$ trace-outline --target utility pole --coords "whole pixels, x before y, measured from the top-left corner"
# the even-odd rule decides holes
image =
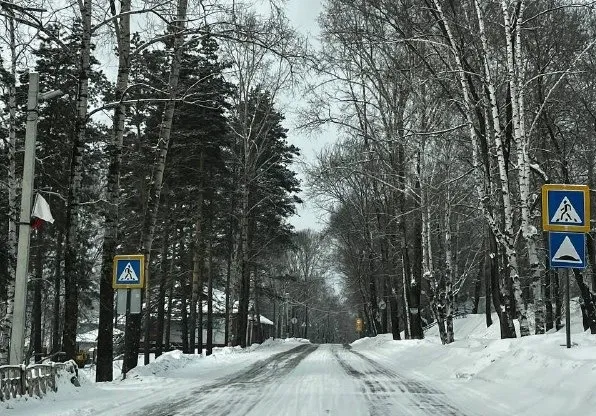
[[[29,256],[30,232],[30,220],[35,162],[35,150],[38,114],[38,108],[39,74],[35,72],[30,72],[28,93],[24,159],[20,216],[19,225],[18,245],[14,299],[14,309],[10,344],[9,361],[11,365],[22,364],[23,358],[26,306],[27,282],[27,276]]]
[[[24,338],[26,311],[27,277],[29,257],[31,210],[35,163],[35,152],[38,115],[38,101],[56,97],[62,94],[61,90],[56,90],[43,94],[39,94],[39,74],[35,72],[29,72],[29,81],[25,141],[20,218],[19,223],[18,248],[15,282],[14,304],[9,356],[9,364],[16,365],[23,363]]]

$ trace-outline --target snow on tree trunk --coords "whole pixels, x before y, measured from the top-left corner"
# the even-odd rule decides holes
[[[446,334],[445,343],[449,344],[454,341],[453,314],[453,277],[452,273],[453,267],[452,237],[451,228],[451,208],[449,190],[447,188],[446,199],[446,203],[444,215],[445,231],[445,258],[446,262],[445,279],[445,306],[444,304],[446,319]],[[449,176],[448,178],[447,187],[449,187]]]
[[[523,16],[524,0],[516,2],[517,13],[515,22],[516,45],[513,44],[512,36],[511,17],[508,10],[509,1],[501,0],[502,5],[506,46],[508,81],[511,94],[511,106],[514,136],[517,143],[519,172],[518,178],[520,187],[520,191],[522,218],[522,233],[527,240],[530,234],[529,229],[529,209],[528,205],[529,183],[529,164],[527,158],[527,137],[522,130],[520,108],[520,92],[517,65],[522,66],[522,62],[516,62],[516,58],[521,60],[521,52],[516,56],[516,49],[521,49],[520,40],[521,20]],[[517,257],[514,246],[515,234],[510,223],[506,225],[507,245],[507,253],[513,285],[513,290],[517,315],[520,326],[520,335],[525,336],[530,334],[526,308],[522,296]],[[513,218],[509,191],[505,208],[506,222],[512,222]],[[529,258],[531,268],[539,273],[538,266],[538,259],[534,250],[533,257]],[[476,0],[478,11],[479,7]]]
[[[91,44],[91,24],[92,0],[87,0],[79,3],[82,22],[82,31],[77,99],[77,110],[75,124],[75,134],[70,165],[70,173],[66,220],[66,236],[64,264],[65,283],[63,345],[63,350],[68,358],[74,359],[76,354],[76,340],[78,317],[78,295],[79,289],[77,276],[78,272],[78,228],[79,224],[81,189],[83,169],[82,159],[85,146],[85,136],[87,124],[87,109],[89,86],[90,58]]]

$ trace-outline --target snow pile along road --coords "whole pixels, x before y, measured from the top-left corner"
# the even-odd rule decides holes
[[[138,367],[130,371],[126,380],[116,380],[112,382],[94,383],[94,371],[82,370],[80,374],[81,387],[63,385],[57,393],[50,393],[43,398],[22,398],[0,403],[0,414],[15,416],[46,415],[73,416],[126,414],[151,403],[163,402],[207,383],[217,378],[233,374],[273,355],[287,351],[310,342],[302,339],[274,340],[270,339],[261,344],[254,344],[246,349],[235,347],[216,348],[212,356],[187,355],[177,351],[168,352],[145,367]],[[113,409],[119,409],[116,414]]]
[[[596,414],[596,339],[596,335],[581,331],[581,316],[576,316],[572,325],[573,348],[567,349],[564,329],[554,333],[530,336],[519,339],[499,339],[498,319],[491,327],[486,328],[483,315],[470,315],[466,318],[454,320],[456,340],[452,345],[441,346],[437,334],[430,333],[425,340],[393,341],[390,334],[358,340],[352,344],[354,350],[399,373],[431,383],[446,394],[456,404],[470,408],[483,415],[493,414],[555,416],[573,414]]]

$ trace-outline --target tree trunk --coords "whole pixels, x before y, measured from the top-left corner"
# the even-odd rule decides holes
[[[187,299],[186,295],[187,291],[187,285],[185,278],[184,281],[181,285],[182,292],[181,295],[181,327],[182,345],[182,349],[183,353],[190,353],[189,342],[188,344],[189,334],[188,316],[187,309]]]
[[[157,310],[155,358],[159,357],[163,352],[164,325],[165,315],[165,307],[166,287],[171,276],[168,272],[170,268],[169,264],[172,260],[168,258],[168,252],[170,248],[170,227],[166,226],[164,229],[164,233],[162,241],[162,246],[160,266],[160,274]],[[176,240],[176,235],[174,235],[174,243]]]
[[[230,332],[231,310],[230,300],[231,282],[231,277],[233,253],[233,236],[232,219],[232,215],[230,215],[228,220],[229,222],[227,241],[227,248],[226,271],[225,294],[225,311],[224,334],[224,340],[225,346],[228,346],[230,342]]]
[[[589,286],[584,282],[582,274],[578,269],[573,269],[574,276],[577,284],[580,290],[581,296],[581,300],[583,312],[585,316],[585,321],[587,325],[590,329],[591,334],[596,334],[596,300],[595,296],[591,292]]]
[[[64,235],[63,231],[59,231],[58,235],[54,271],[54,291],[53,314],[52,337],[52,354],[61,351],[60,329],[61,323],[61,306],[62,302],[60,294],[61,290],[62,270],[63,244]]]
[[[40,363],[42,358],[42,296],[43,270],[44,261],[43,254],[43,239],[39,233],[35,233],[37,234],[36,260],[35,267],[36,274],[35,275],[34,293],[32,317],[33,338],[31,341],[35,355],[35,363]]]
[[[100,287],[100,298],[96,378],[96,382],[113,381],[113,332],[114,310],[114,291],[112,287],[113,260],[118,243],[118,210],[120,202],[120,176],[126,107],[123,103],[115,107],[111,141],[106,149],[109,157],[105,214]],[[120,0],[121,7],[120,14],[115,23],[119,62],[115,94],[116,99],[123,100],[127,89],[130,69],[130,18],[131,0]],[[114,14],[116,9],[114,0],[110,0],[111,9]]]
[[[247,172],[244,172],[244,177],[242,185],[242,196],[241,231],[241,267],[240,286],[237,328],[236,339],[236,344],[246,348],[247,327],[248,321],[248,311],[250,291],[250,266],[249,261],[250,257],[249,236],[249,190]]]
[[[453,313],[454,298],[453,293],[453,280],[452,271],[454,266],[453,264],[452,243],[451,220],[451,212],[450,193],[448,187],[446,198],[446,204],[444,216],[445,230],[445,256],[446,260],[445,281],[445,304],[443,307],[445,308],[446,330],[446,334],[445,343],[448,344],[454,342]]]
[[[8,110],[9,115],[8,130],[7,155],[8,175],[7,179],[8,191],[8,210],[7,261],[7,274],[5,284],[5,293],[0,292],[0,315],[4,315],[0,319],[0,365],[7,365],[9,361],[9,348],[12,323],[16,270],[17,246],[18,241],[17,236],[18,203],[17,194],[17,187],[19,186],[16,175],[16,80],[17,76],[16,65],[17,55],[14,18],[8,17],[8,31],[10,46],[11,69],[10,74],[11,78],[8,88]],[[4,289],[0,277],[0,290]]]
[[[563,326],[561,321],[562,317],[562,298],[563,294],[561,293],[560,286],[560,277],[559,270],[556,270],[553,272],[554,276],[554,284],[555,306],[555,328],[558,332]]]
[[[209,244],[208,263],[207,275],[208,279],[207,296],[207,330],[206,351],[206,355],[211,355],[213,351],[213,252],[212,243],[210,239]]]
[[[545,329],[547,332],[553,328],[553,314],[552,293],[552,289],[551,282],[554,275],[553,270],[546,270],[545,283],[544,289],[545,299]],[[546,251],[545,255],[545,259],[547,266],[550,262],[548,251]],[[544,247],[548,247],[548,238],[545,232],[544,241]]]
[[[478,270],[478,274],[477,274],[474,286],[474,298],[473,303],[472,314],[478,314],[478,310],[482,293],[482,278],[484,274],[484,270],[485,258],[487,256],[482,256],[479,263]]]
[[[190,349],[193,354],[195,350],[195,331],[197,327],[197,306],[199,309],[199,316],[202,317],[202,298],[201,300],[205,262],[204,245],[205,239],[203,227],[204,182],[203,178],[204,172],[204,149],[201,147],[199,158],[199,186],[197,198],[195,230],[193,254],[192,287],[191,309],[190,316],[190,332],[191,336],[190,343]],[[200,341],[198,346],[200,354],[202,350],[202,329],[201,322],[199,322],[198,335]]]
[[[67,358],[74,359],[76,354],[76,339],[78,319],[78,294],[79,290],[77,274],[80,273],[78,261],[78,232],[80,209],[80,204],[83,164],[82,160],[85,147],[85,136],[87,124],[87,110],[89,83],[91,39],[91,26],[92,0],[79,1],[83,29],[81,41],[77,99],[77,110],[75,124],[75,135],[72,148],[66,218],[66,236],[64,266],[65,282],[63,348]]]
[[[171,131],[176,99],[178,94],[178,84],[181,65],[181,59],[184,45],[187,9],[187,0],[178,0],[176,20],[169,25],[174,34],[173,54],[170,66],[170,73],[168,87],[168,99],[164,111],[158,140],[159,152],[155,166],[154,174],[151,180],[150,190],[145,204],[146,208],[141,238],[141,250],[145,257],[145,305],[150,306],[150,287],[151,281],[150,277],[151,251],[156,225],[167,155],[170,144]],[[125,362],[133,367],[126,367],[127,371],[135,367],[139,350],[141,316],[140,315],[130,320],[130,326],[127,319],[127,331],[130,335],[125,342],[128,346],[125,353]],[[150,317],[150,310],[148,306],[145,311],[145,337],[148,341]],[[149,342],[145,342],[145,365],[149,360]]]

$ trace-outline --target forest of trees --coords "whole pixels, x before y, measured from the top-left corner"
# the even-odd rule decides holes
[[[546,236],[540,233],[540,188],[545,183],[580,183],[594,188],[595,119],[596,97],[594,93],[596,21],[592,2],[501,0],[497,1],[389,0],[329,0],[320,19],[322,44],[313,67],[319,76],[311,86],[310,105],[303,113],[303,126],[315,130],[334,124],[342,139],[321,153],[308,172],[309,191],[323,201],[330,214],[329,227],[353,305],[359,305],[370,335],[391,331],[395,337],[423,337],[422,326],[437,321],[443,343],[454,341],[453,320],[458,309],[464,312],[486,311],[487,326],[492,324],[491,309],[497,313],[502,338],[539,334],[561,326],[563,280],[566,272],[549,270]],[[572,295],[579,296],[586,327],[596,334],[596,314],[593,291],[596,280],[596,269],[588,268],[586,272],[573,271]],[[587,249],[590,265],[596,264],[595,242],[590,234]],[[520,322],[517,334],[513,320]]]
[[[179,2],[84,1],[60,7],[50,2],[0,2],[0,16],[4,24],[1,48],[3,114],[0,129],[0,163],[3,173],[0,179],[0,219],[4,225],[0,248],[0,365],[7,362],[12,320],[15,279],[18,220],[29,70],[39,73],[42,91],[61,90],[62,96],[38,103],[35,190],[49,202],[55,221],[31,234],[26,339],[27,359],[62,352],[70,359],[78,353],[77,335],[98,323],[97,381],[112,380],[112,358],[123,353],[125,369],[135,367],[143,343],[158,355],[170,349],[169,330],[172,320],[181,321],[183,350],[192,353],[202,344],[210,355],[213,346],[214,292],[224,293],[225,344],[242,345],[263,341],[258,319],[262,312],[276,321],[272,335],[308,336],[306,329],[290,319],[307,312],[312,297],[337,302],[337,296],[326,294],[323,261],[308,258],[318,253],[309,245],[319,237],[312,233],[296,234],[288,220],[300,202],[300,186],[294,164],[300,150],[289,142],[279,95],[293,87],[300,73],[296,69],[304,41],[288,24],[282,10],[272,5],[264,15],[256,13],[248,4]],[[115,337],[115,295],[112,285],[112,262],[115,254],[144,254],[146,286],[143,295],[144,312],[127,316],[124,340]],[[327,315],[307,326],[320,339],[332,339],[330,327],[337,323]],[[124,330],[122,316],[116,324]]]
[[[147,0],[81,0],[58,7],[52,1],[0,1],[1,36],[0,217],[0,365],[7,362],[12,320],[27,91],[29,71],[39,72],[42,91],[61,90],[62,96],[39,103],[34,189],[48,201],[56,221],[31,234],[27,321],[27,358],[63,351],[69,359],[77,354],[77,336],[85,323],[98,323],[97,381],[112,380],[112,358],[123,353],[125,370],[135,367],[143,343],[158,355],[169,349],[172,320],[181,322],[183,351],[192,352],[202,346],[211,354],[215,314],[223,314],[225,344],[245,346],[268,335],[304,337],[316,342],[349,342],[355,338],[354,318],[363,317],[367,336],[391,332],[394,338],[423,338],[425,325],[437,323],[443,344],[454,341],[453,321],[457,313],[485,313],[488,326],[497,315],[503,339],[561,328],[564,272],[548,270],[547,242],[540,225],[540,187],[547,183],[583,183],[596,187],[596,18],[591,3],[562,0],[326,0],[319,20],[320,38],[311,42],[290,26],[282,1],[263,4],[227,1]],[[112,261],[116,254],[145,255],[144,310],[126,317],[124,340],[116,338]],[[288,135],[335,131],[338,141],[321,151],[305,171],[306,184],[299,184],[296,162],[300,152]],[[573,272],[573,291],[581,303],[585,328],[596,334],[595,268]],[[301,188],[330,215],[323,231],[294,230],[288,220],[301,202]],[[299,132],[288,129],[281,96],[303,97]],[[590,264],[596,264],[596,243],[590,234],[587,249]],[[273,331],[262,328],[261,316],[273,319]]]

